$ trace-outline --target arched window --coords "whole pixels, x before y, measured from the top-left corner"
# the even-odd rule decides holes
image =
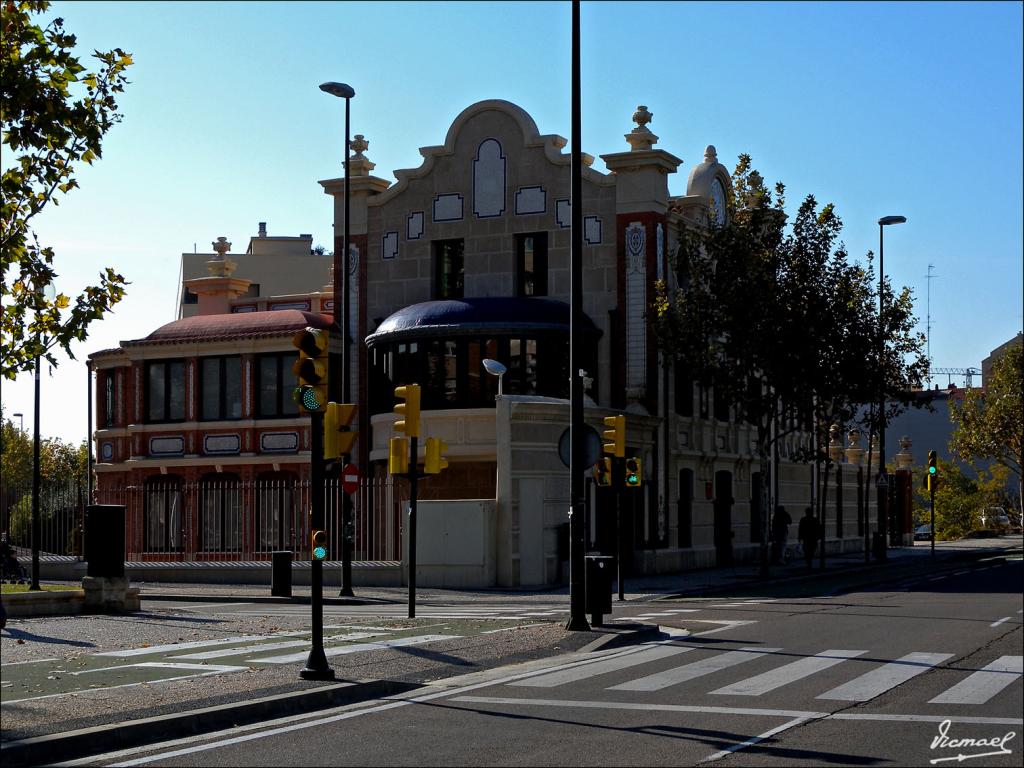
[[[199,531],[200,535],[199,550],[206,552],[241,551],[241,495],[237,476],[232,474],[207,474],[200,483]]]
[[[180,477],[167,475],[147,479],[144,485],[144,516],[143,547],[145,552],[178,552],[182,550],[183,538],[183,503],[182,482]]]

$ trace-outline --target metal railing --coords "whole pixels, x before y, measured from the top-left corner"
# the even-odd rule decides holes
[[[193,562],[270,560],[272,551],[292,550],[296,560],[309,559],[310,517],[310,483],[277,479],[249,481],[222,480],[180,481],[171,478],[143,484],[109,487],[97,493],[96,503],[126,505],[126,559],[130,561],[178,561]],[[365,478],[353,498],[354,541],[353,561],[401,561],[402,509],[406,506],[402,489],[386,478]],[[326,528],[330,537],[329,560],[340,560],[342,531],[339,480],[328,479],[325,489]]]
[[[39,499],[40,533],[40,554],[82,557],[82,535],[85,506],[88,502],[86,477],[41,480]],[[13,485],[0,482],[0,529],[7,537],[8,543],[21,553],[32,548],[32,483]]]

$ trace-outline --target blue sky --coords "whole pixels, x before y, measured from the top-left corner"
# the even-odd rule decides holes
[[[393,171],[420,165],[419,147],[441,143],[454,117],[475,101],[501,97],[530,112],[541,132],[570,136],[570,4],[566,2],[449,3],[347,2],[280,3],[58,2],[51,9],[78,38],[80,53],[120,47],[134,55],[129,87],[120,102],[125,119],[107,135],[102,161],[79,172],[81,187],[39,218],[38,233],[57,250],[58,289],[73,295],[108,264],[130,279],[128,297],[75,348],[77,358],[42,376],[41,434],[79,442],[86,434],[85,355],[143,335],[175,317],[180,255],[226,235],[242,253],[261,220],[273,236],[313,233],[316,243],[332,244],[332,205],[317,181],[342,175],[343,102],[318,91],[318,83],[333,79],[353,85],[352,132],[365,134],[376,175],[393,181]],[[808,194],[835,205],[844,222],[843,241],[856,259],[878,247],[878,217],[902,213],[909,222],[886,230],[885,269],[895,285],[913,287],[923,331],[931,263],[931,354],[935,367],[979,367],[983,357],[1022,328],[1022,144],[1022,3],[992,3],[673,3],[583,2],[581,15],[583,151],[595,155],[622,151],[636,105],[648,105],[660,147],[685,161],[669,183],[672,194],[684,194],[687,175],[711,143],[728,168],[745,151],[768,182],[785,181],[790,211]],[[23,412],[29,430],[33,411],[31,375],[1,384],[5,414]]]

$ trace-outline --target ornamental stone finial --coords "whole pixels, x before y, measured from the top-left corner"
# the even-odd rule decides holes
[[[350,142],[350,149],[356,153],[353,159],[358,158],[360,159],[364,157],[363,152],[368,149],[369,143],[365,138],[363,134],[356,134]]]
[[[653,114],[648,109],[646,105],[639,105],[633,115],[632,120],[636,123],[638,127],[633,129],[634,132],[648,132],[649,130],[646,126],[653,118]]]
[[[213,250],[217,253],[220,259],[224,259],[226,253],[232,248],[232,243],[228,242],[226,237],[220,235],[212,245]]]
[[[705,150],[704,155],[704,161],[708,163],[717,163],[718,159],[716,149],[714,145],[708,145]]]

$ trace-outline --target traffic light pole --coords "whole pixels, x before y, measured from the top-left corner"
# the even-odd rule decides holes
[[[327,680],[334,679],[334,671],[328,664],[323,645],[323,562],[314,557],[310,551],[311,565],[311,583],[312,645],[305,666],[300,672],[300,677],[309,680]],[[324,503],[323,418],[322,412],[310,411],[311,440],[310,513],[310,531],[324,529],[325,516]]]
[[[410,440],[409,474],[410,486],[409,525],[409,571],[408,618],[415,618],[416,580],[416,566],[417,494],[418,469],[417,464],[418,438],[413,435]]]
[[[934,478],[929,478],[930,504],[930,539],[931,557],[934,558],[935,554],[935,487]]]
[[[624,471],[624,459],[613,457],[613,466],[612,481],[615,494],[616,538],[616,558],[618,589],[618,601],[624,601],[624,572],[622,560],[621,502]]]

